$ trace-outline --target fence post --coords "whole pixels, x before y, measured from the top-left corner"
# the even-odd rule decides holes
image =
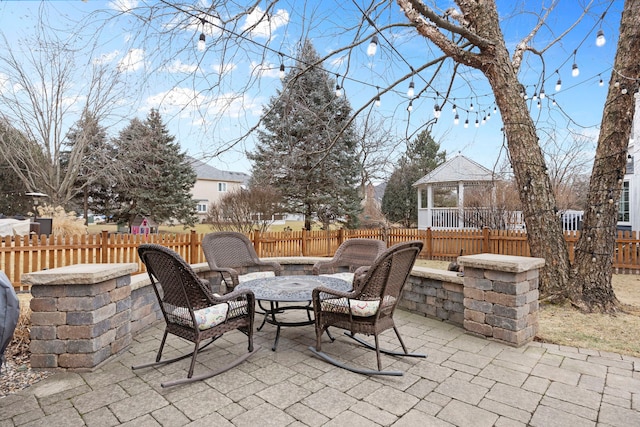
[[[195,230],[191,230],[190,236],[190,240],[189,244],[190,248],[190,258],[189,263],[193,264],[197,263],[199,261],[198,256],[198,240],[197,235]]]
[[[490,228],[485,226],[482,230],[483,234],[483,246],[481,252],[486,253],[491,253],[491,248],[489,243],[490,241],[489,236],[490,238]]]
[[[101,233],[101,262],[104,263],[108,263],[109,259],[108,254],[108,231],[104,229]]]
[[[263,255],[261,252],[261,234],[259,230],[254,230],[253,233],[253,240],[254,248],[258,256],[258,257],[262,257]]]
[[[426,230],[426,245],[427,259],[432,259],[433,255],[432,236],[432,230],[429,226]]]
[[[302,231],[302,240],[301,244],[302,250],[302,256],[307,256],[307,249],[308,251],[307,244],[307,231],[308,230],[304,229]]]

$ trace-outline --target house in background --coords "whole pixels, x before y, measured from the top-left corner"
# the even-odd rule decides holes
[[[199,222],[202,222],[205,218],[210,204],[217,201],[229,192],[245,188],[248,183],[250,177],[247,173],[220,170],[201,161],[190,157],[190,163],[196,173],[196,181],[191,191],[193,199],[197,201],[197,210]]]
[[[635,167],[636,160],[640,160],[640,144],[636,144],[640,137],[640,104],[638,94],[635,95],[635,109],[634,118],[627,153],[627,162],[621,195],[618,207],[618,230],[629,230],[640,231],[640,169],[635,175]]]

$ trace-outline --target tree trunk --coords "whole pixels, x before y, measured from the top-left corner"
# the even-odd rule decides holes
[[[640,77],[640,16],[637,12],[640,8],[640,0],[626,0],[622,16],[617,49],[601,126],[588,194],[588,207],[585,213],[582,232],[576,247],[574,265],[568,287],[568,294],[573,304],[586,311],[596,311],[611,312],[617,310],[618,303],[611,284],[613,256],[615,249],[618,206],[627,160],[627,151],[635,108],[635,98],[634,93],[637,89],[637,82]]]
[[[482,12],[478,12],[484,18],[478,21],[478,28],[484,28],[483,36],[494,41],[493,51],[486,51],[487,57],[480,68],[487,78],[492,87],[502,117],[511,163],[518,188],[527,230],[527,234],[532,256],[544,258],[546,262],[541,278],[540,289],[543,294],[553,298],[565,298],[570,265],[568,253],[556,207],[555,198],[542,151],[539,145],[535,127],[525,100],[521,95],[521,85],[511,61],[499,25],[499,18],[493,2],[487,2]]]

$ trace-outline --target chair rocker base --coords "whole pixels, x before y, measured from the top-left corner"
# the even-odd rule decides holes
[[[310,345],[309,350],[313,353],[327,362],[332,364],[340,368],[345,369],[352,372],[365,375],[373,375],[396,376],[402,376],[405,374],[401,371],[384,371],[365,369],[353,367],[345,364],[334,359],[325,353],[321,351],[316,350],[316,348]]]
[[[258,351],[262,347],[255,345],[253,351],[244,354],[236,359],[230,363],[222,367],[210,372],[189,378],[184,378],[165,382],[161,383],[161,388],[166,388],[178,385],[190,383],[207,379],[215,376],[225,372],[237,366],[243,362]]]
[[[428,356],[425,354],[415,353],[399,352],[387,350],[380,348],[379,352],[387,355],[405,357],[410,357],[425,358]],[[375,351],[377,348],[364,340],[354,335],[347,331],[343,333],[348,337],[354,340],[364,346]]]
[[[258,351],[261,347],[257,345],[254,345],[254,350],[244,354],[233,361],[231,363],[213,371],[198,376],[194,376],[182,379],[161,383],[161,386],[164,388],[176,385],[188,383],[210,378],[226,371],[238,365]],[[151,362],[132,366],[131,369],[136,370],[150,367],[161,366],[182,360],[193,356],[194,351],[174,358],[162,360],[155,362]],[[217,336],[207,342],[198,349],[198,353],[216,341],[221,336]]]

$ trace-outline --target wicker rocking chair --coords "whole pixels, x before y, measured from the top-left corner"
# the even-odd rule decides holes
[[[207,379],[226,371],[238,365],[256,352],[260,348],[253,345],[253,327],[255,312],[255,299],[252,291],[239,291],[230,293],[224,296],[218,296],[211,293],[208,283],[199,279],[189,265],[175,252],[165,247],[154,244],[141,244],[138,250],[139,256],[146,267],[166,323],[166,327],[155,362],[134,366],[133,370],[153,366],[163,365],[191,357],[191,363],[186,378],[162,383],[162,387],[167,387]],[[196,359],[199,351],[210,345],[225,333],[238,329],[248,337],[248,352],[242,355],[229,364],[213,371],[197,376],[193,376]],[[169,333],[194,343],[194,349],[191,353],[170,359],[161,360],[163,349]],[[211,340],[202,345],[207,340]]]
[[[250,240],[243,233],[233,232],[215,232],[205,235],[202,241],[202,248],[211,272],[219,272],[227,290],[233,290],[240,282],[281,274],[282,268],[278,262],[260,260]]]
[[[354,273],[358,268],[366,266],[371,266],[380,254],[384,252],[386,248],[385,242],[377,239],[354,238],[346,240],[339,246],[332,259],[319,261],[314,264],[312,271],[313,275],[331,275],[353,283]]]
[[[316,288],[313,292],[313,305],[315,317],[316,347],[308,347],[312,352],[328,362],[356,373],[371,375],[404,375],[399,371],[382,371],[380,352],[396,356],[427,357],[422,354],[409,353],[393,321],[393,315],[406,280],[423,245],[420,240],[395,245],[384,252],[364,274],[356,274],[353,292],[339,292],[324,288]],[[321,337],[330,325],[346,330],[344,334],[369,348],[375,349],[377,358],[377,370],[362,369],[349,366],[334,359],[321,351]],[[380,349],[378,335],[392,327],[402,347],[403,352],[397,352]],[[375,345],[370,344],[356,336],[356,334],[374,335]]]

